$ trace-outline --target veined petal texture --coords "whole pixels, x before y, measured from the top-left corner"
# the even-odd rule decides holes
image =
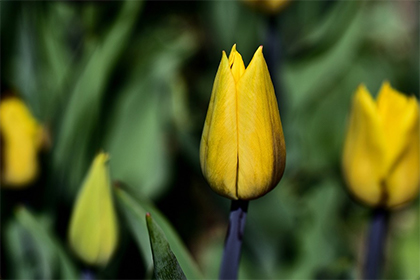
[[[237,84],[238,106],[238,133],[239,137],[238,142],[238,177],[237,181],[238,197],[245,200],[256,198],[263,195],[276,186],[282,176],[285,166],[285,145],[282,127],[276,98],[268,69],[262,53],[262,47],[259,47],[245,72]]]
[[[236,44],[232,48],[228,61],[224,52],[214,83],[209,107],[202,135],[200,150],[200,157],[203,173],[213,190],[222,195],[232,199],[248,200],[257,198],[265,194],[275,187],[282,175],[285,167],[285,144],[277,102],[268,69],[262,53],[262,47],[258,48],[249,66],[245,69],[241,55],[236,50]]]
[[[236,191],[237,163],[237,117],[236,108],[237,106],[235,81],[231,72],[225,52],[222,52],[222,58],[214,83],[211,98],[203,131],[200,148],[200,160],[203,173],[213,190],[222,195],[233,199],[237,199]]]

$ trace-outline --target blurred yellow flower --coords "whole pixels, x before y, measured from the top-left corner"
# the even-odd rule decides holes
[[[243,1],[251,6],[256,8],[268,14],[275,14],[279,12],[287,6],[291,0],[243,0]]]
[[[108,159],[108,155],[102,152],[96,156],[84,181],[80,190],[75,204],[73,210],[70,222],[69,235],[70,244],[74,252],[84,261],[89,264],[106,265],[116,248],[118,236],[118,229],[116,215],[111,190],[109,171],[107,164]]]
[[[203,173],[213,190],[223,196],[233,199],[250,200],[262,196],[274,188],[282,176],[285,166],[285,159],[286,153],[283,132],[277,102],[269,72],[262,51],[262,45],[256,51],[252,60],[246,69],[241,56],[236,50],[236,45],[234,45],[228,59],[224,51],[214,83],[209,106],[202,135],[200,149],[200,160]]]
[[[9,187],[20,188],[26,186],[36,178],[39,169],[37,155],[42,145],[43,129],[37,122],[23,101],[16,97],[10,97],[3,99],[0,103],[0,128],[3,144],[3,163],[1,176],[2,186]]]
[[[369,206],[378,206],[392,208],[403,205],[414,199],[418,195],[420,183],[420,158],[419,117],[419,104],[414,96],[408,97],[392,88],[389,83],[384,82],[375,103],[370,94],[363,85],[359,86],[354,97],[348,130],[344,146],[343,165],[344,176],[351,193],[357,198]]]

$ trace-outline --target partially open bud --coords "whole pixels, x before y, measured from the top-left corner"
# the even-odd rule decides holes
[[[74,252],[84,261],[89,264],[104,265],[108,262],[116,248],[117,242],[118,230],[115,210],[111,190],[109,171],[107,164],[108,158],[108,154],[101,153],[96,156],[86,177],[82,185],[72,212],[69,231],[69,236],[70,244]]]
[[[262,45],[257,49],[252,60],[246,69],[241,56],[236,50],[236,45],[234,45],[228,59],[224,51],[214,83],[211,98],[201,139],[200,154],[201,167],[205,177],[214,191],[231,199],[251,200],[262,196],[274,188],[284,173],[286,152],[283,132],[274,89],[262,51]]]
[[[420,150],[419,121],[419,104],[414,96],[409,97],[393,89],[387,81],[382,86],[376,101],[372,99],[371,95],[363,85],[359,86],[354,97],[347,134],[344,147],[343,162],[343,173],[350,191],[355,197],[369,206],[393,208],[403,205],[417,197],[420,184]]]

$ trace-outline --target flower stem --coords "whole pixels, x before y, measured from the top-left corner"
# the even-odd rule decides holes
[[[83,270],[80,277],[81,280],[94,280],[95,278],[95,274],[91,269],[87,268]]]
[[[389,212],[384,209],[380,208],[374,210],[371,222],[369,235],[368,240],[367,249],[367,253],[365,261],[363,279],[380,279],[382,264],[384,257],[384,250],[387,230],[388,228]]]
[[[242,242],[244,231],[246,219],[248,205],[248,201],[238,200],[232,200],[230,214],[229,223],[225,244],[220,272],[220,279],[237,279],[240,257]]]

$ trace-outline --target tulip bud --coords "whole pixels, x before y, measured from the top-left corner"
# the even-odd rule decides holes
[[[257,50],[246,70],[241,56],[236,50],[236,45],[234,45],[228,59],[224,51],[214,83],[209,106],[202,135],[200,149],[200,157],[201,167],[204,175],[213,190],[219,194],[234,200],[251,200],[262,196],[274,188],[282,176],[285,166],[285,159],[286,153],[283,132],[277,102],[269,72],[262,51],[262,45]]]
[[[69,235],[70,244],[74,252],[84,261],[89,264],[105,265],[109,260],[116,248],[118,231],[117,226],[116,214],[114,208],[111,190],[109,172],[107,164],[108,159],[108,155],[104,153],[100,153],[95,158],[79,192],[76,202],[74,206],[70,222]]]
[[[393,208],[404,205],[418,196],[420,181],[420,153],[419,122],[419,104],[414,96],[408,97],[392,88],[389,83],[385,82],[380,90],[377,101],[373,100],[366,88],[362,85],[358,88],[354,97],[350,120],[344,147],[343,162],[343,168],[344,176],[350,191],[355,197],[369,206]]]
[[[41,147],[43,130],[24,103],[18,97],[10,97],[3,99],[0,103],[0,129],[2,137],[3,153],[3,162],[1,178],[4,186],[11,187],[24,187],[33,181],[38,174],[38,162],[37,155]]]

